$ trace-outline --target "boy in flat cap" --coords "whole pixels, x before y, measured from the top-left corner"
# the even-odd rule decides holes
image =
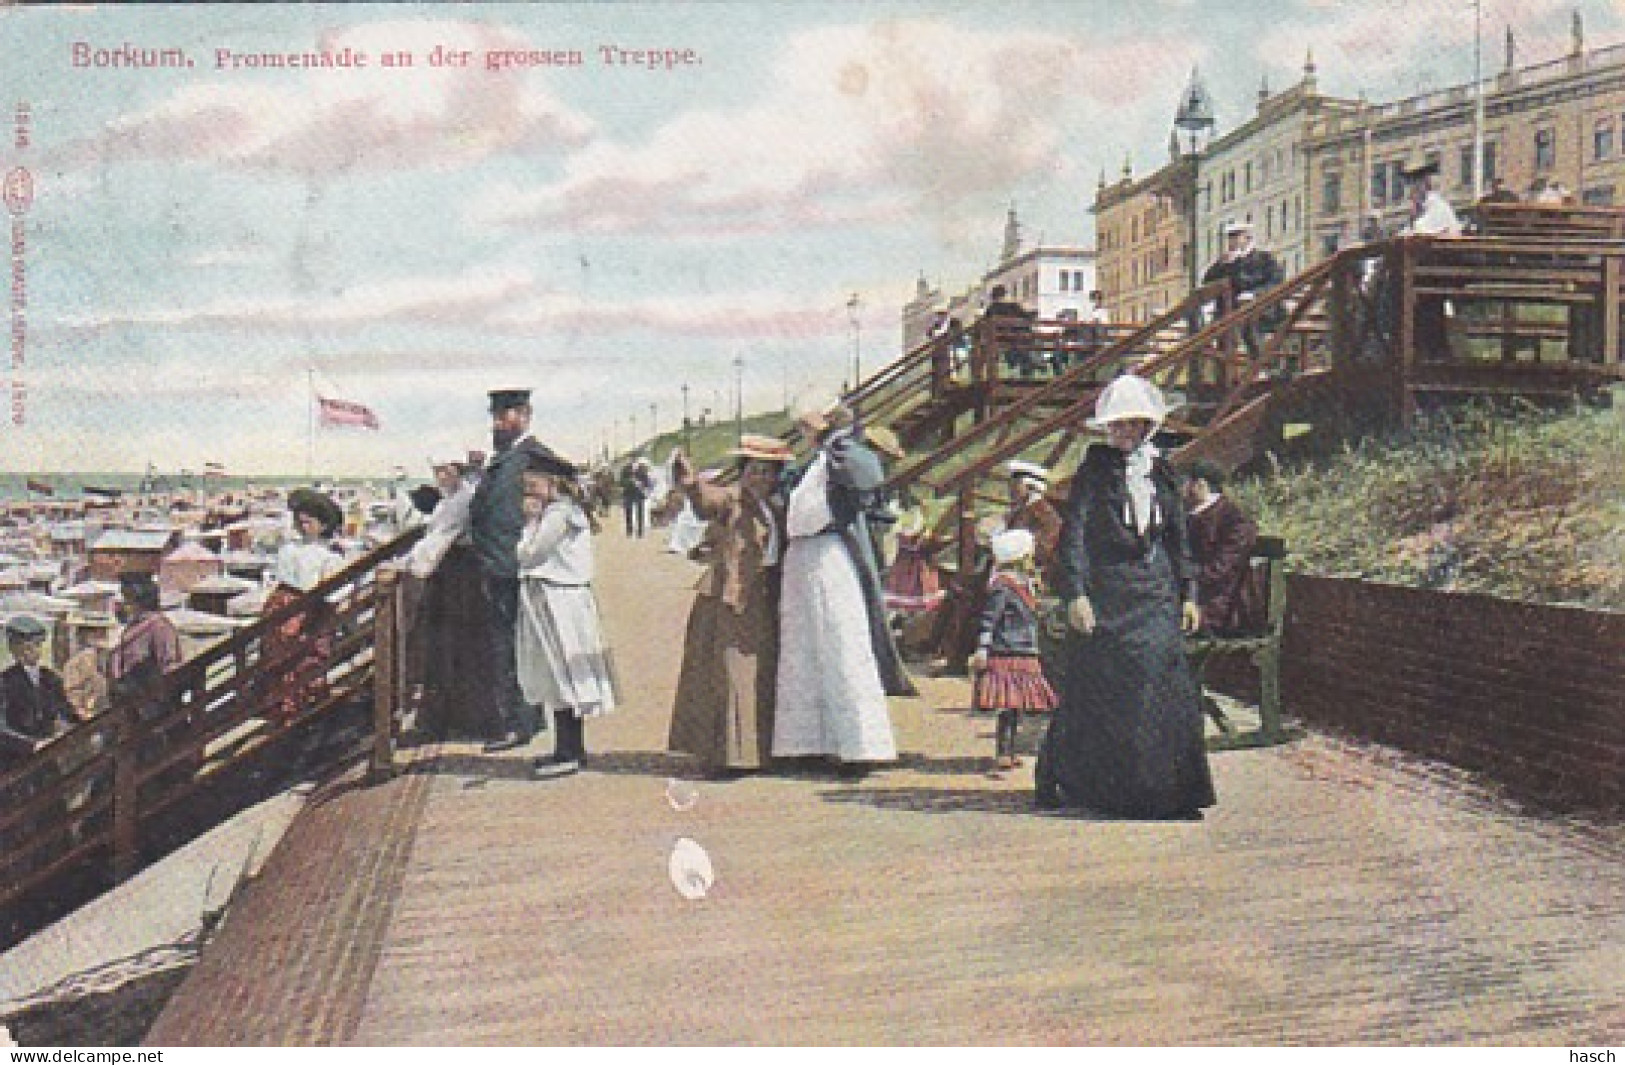
[[[489,754],[526,745],[535,733],[548,727],[545,720],[525,701],[518,677],[516,637],[520,608],[520,572],[517,549],[527,521],[523,508],[523,476],[527,468],[550,468],[566,476],[574,476],[575,468],[531,435],[531,410],[529,390],[494,390],[489,394],[494,452],[472,498],[469,517],[472,546],[480,565],[486,615],[490,678],[502,732],[484,746]]]
[[[47,631],[43,623],[30,615],[17,615],[5,624],[6,637],[13,664],[0,675],[0,766],[13,764],[42,747],[72,723],[73,716],[61,678],[51,669],[41,664]]]

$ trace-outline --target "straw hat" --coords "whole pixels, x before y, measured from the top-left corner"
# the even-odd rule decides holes
[[[1108,384],[1097,399],[1094,417],[1087,421],[1088,427],[1099,429],[1113,422],[1136,419],[1148,420],[1159,426],[1167,416],[1168,409],[1160,391],[1148,379],[1130,374],[1117,377]]]
[[[794,453],[790,445],[775,437],[752,434],[743,434],[737,447],[729,450],[728,454],[735,457],[770,462],[788,462],[793,460]]]
[[[864,434],[865,439],[872,447],[895,460],[900,461],[906,458],[907,454],[895,433],[884,425],[865,429]]]

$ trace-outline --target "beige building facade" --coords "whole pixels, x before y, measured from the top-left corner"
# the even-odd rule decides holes
[[[1225,251],[1224,227],[1233,222],[1251,223],[1257,245],[1273,253],[1288,277],[1297,273],[1314,260],[1312,233],[1309,225],[1310,197],[1306,145],[1310,131],[1323,124],[1329,117],[1354,113],[1358,103],[1320,94],[1312,57],[1306,59],[1301,82],[1275,95],[1261,86],[1255,113],[1246,122],[1210,143],[1198,162],[1195,226],[1198,275]]]
[[[1115,185],[1100,184],[1092,210],[1096,217],[1096,279],[1112,322],[1143,322],[1155,317],[1184,298],[1192,286],[1191,231],[1195,191],[1196,155],[1174,156],[1167,165],[1145,178],[1135,180],[1128,165]]]
[[[1625,44],[1587,52],[1577,25],[1572,53],[1556,60],[1517,68],[1510,45],[1502,70],[1484,80],[1484,190],[1499,177],[1512,192],[1527,200],[1538,185],[1561,184],[1576,204],[1625,205]],[[1426,158],[1440,163],[1439,187],[1460,213],[1475,202],[1474,162],[1477,102],[1472,84],[1345,113],[1323,115],[1311,129],[1308,146],[1314,261],[1325,257],[1358,236],[1364,218],[1375,215],[1385,233],[1394,234],[1409,220],[1401,169],[1407,161]]]

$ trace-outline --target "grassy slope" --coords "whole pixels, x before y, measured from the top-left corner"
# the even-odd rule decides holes
[[[1625,410],[1587,410],[1564,416],[1528,415],[1514,419],[1472,410],[1438,422],[1409,439],[1361,444],[1330,460],[1235,484],[1232,494],[1264,529],[1286,536],[1298,571],[1351,575],[1411,585],[1469,590],[1537,601],[1625,609]]]

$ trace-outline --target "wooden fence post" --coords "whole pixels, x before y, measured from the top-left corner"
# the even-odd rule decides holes
[[[139,757],[138,717],[135,699],[127,698],[114,701],[111,712],[115,716],[114,745],[112,874],[115,883],[125,881],[138,869],[140,862]]]
[[[377,569],[374,588],[373,747],[369,776],[374,780],[388,779],[394,771],[394,725],[398,702],[399,570],[394,564],[386,563]]]

